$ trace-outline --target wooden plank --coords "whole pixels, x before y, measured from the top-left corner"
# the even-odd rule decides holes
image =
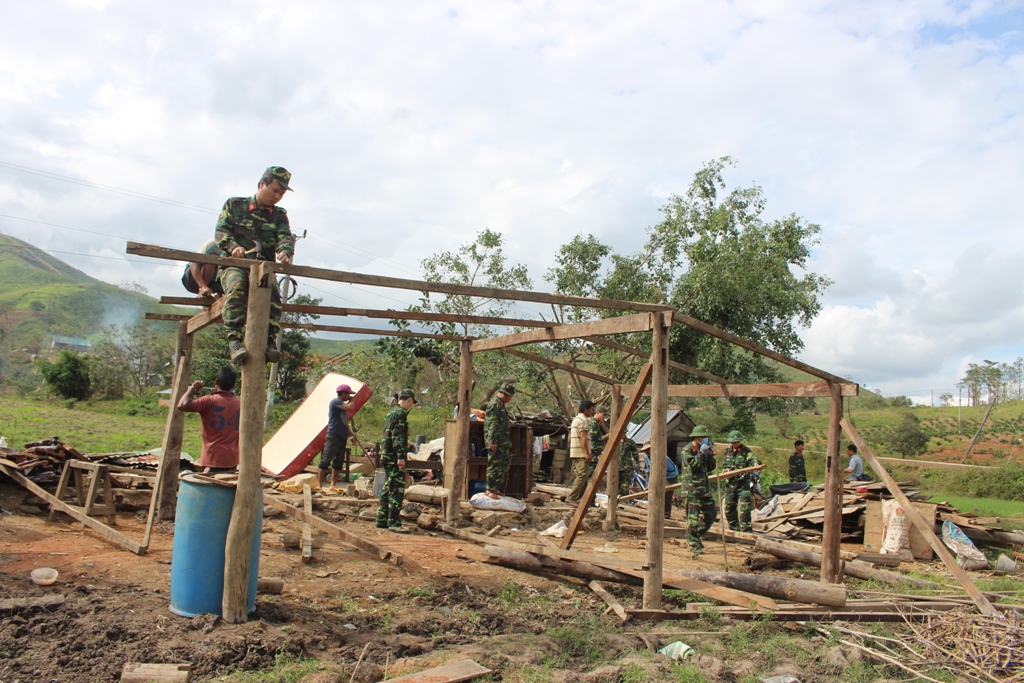
[[[606,376],[548,359],[536,355],[523,352],[510,348],[504,348],[500,350],[507,354],[544,365],[553,368],[598,381],[610,385],[615,385],[616,381]]]
[[[493,673],[492,671],[471,660],[466,659],[450,664],[391,679],[387,683],[457,683]]]
[[[631,355],[644,358],[649,358],[649,354],[640,350],[615,341],[596,336],[583,337],[583,339],[592,343],[618,350]],[[726,384],[730,381],[711,373],[669,359],[669,367],[674,368],[709,381],[721,384]]]
[[[790,513],[795,513],[800,511],[811,500],[819,493],[816,487],[810,487],[812,488],[801,497],[790,511]],[[782,518],[765,528],[764,533],[769,533],[788,521],[786,518]],[[765,520],[760,520],[765,522],[768,518]]]
[[[191,679],[191,664],[164,664],[142,663],[126,663],[123,668],[120,679],[121,683],[189,683]]]
[[[244,623],[248,617],[248,599],[252,541],[260,508],[262,495],[261,477],[264,412],[267,390],[267,368],[265,353],[268,338],[273,271],[267,267],[267,262],[255,262],[250,264],[246,322],[244,342],[248,355],[241,368],[238,478],[225,545],[225,557],[222,617],[227,623]]]
[[[842,378],[756,344],[734,334],[727,332],[683,313],[675,312],[673,316],[674,321],[696,330],[731,343],[763,356],[767,357],[805,372],[821,379],[841,384],[849,383],[849,380]]]
[[[266,496],[264,502],[284,512],[290,516],[310,525],[335,537],[348,544],[366,551],[381,559],[396,565],[401,565],[404,557],[400,554],[354,534],[323,519],[291,505],[273,496]],[[497,544],[495,539],[485,539],[489,542]]]
[[[581,525],[587,510],[594,499],[598,483],[605,472],[610,461],[612,452],[623,436],[627,426],[641,399],[640,395],[631,395],[606,438],[604,449],[599,459],[583,496],[574,514],[562,543],[561,547],[566,550],[570,548]],[[632,389],[634,394],[639,394],[650,380],[652,369],[651,363],[647,363],[641,370],[636,383]]]
[[[269,264],[274,271],[295,276],[361,285],[405,290],[416,292],[433,292],[463,296],[534,302],[577,307],[631,311],[661,311],[672,310],[670,306],[648,303],[563,295],[539,292],[469,286],[442,282],[432,282],[372,275],[305,266],[263,263]],[[127,241],[126,253],[154,258],[184,262],[207,263],[224,267],[232,266],[246,268],[253,264],[251,260],[212,256],[184,250],[171,249],[132,241]]]
[[[759,384],[683,385],[669,385],[667,394],[671,397],[709,397],[756,398],[779,397],[826,397],[830,396],[827,382],[814,382],[769,383]],[[841,385],[842,396],[858,396],[859,385],[847,382]],[[650,395],[649,387],[644,395]]]
[[[47,491],[23,475],[19,470],[0,463],[0,469],[8,476],[55,508],[65,513],[85,525],[94,530],[107,539],[138,555],[145,555],[146,549],[142,545],[123,534],[88,516],[63,501],[59,500]]]
[[[618,600],[610,593],[596,580],[591,580],[588,585],[594,592],[606,602],[615,614],[619,617],[622,622],[628,622],[631,618]]]
[[[4,599],[0,599],[0,611],[4,612],[8,611],[38,608],[46,608],[59,606],[65,603],[65,596],[61,594],[54,594],[40,597],[27,597]]]
[[[170,407],[165,425],[161,453],[154,490],[159,491],[157,504],[159,519],[172,520],[175,516],[180,458],[185,420],[185,414],[177,408],[178,401],[187,390],[190,378],[194,335],[187,333],[187,324],[179,322],[176,341],[175,366],[176,370],[170,397]],[[149,539],[148,533],[143,543],[148,547]],[[147,520],[147,529],[151,530],[151,525]]]
[[[309,523],[304,522],[302,532],[302,563],[307,564],[312,563],[312,551],[313,547],[312,528]],[[307,484],[303,484],[303,498],[304,510],[307,514],[312,515],[311,487]]]
[[[460,341],[465,337],[456,335],[449,335],[388,329],[374,329],[358,327],[349,327],[308,323],[281,323],[282,328],[332,332],[408,338],[427,339],[450,341]]]
[[[829,383],[830,393],[830,415],[826,457],[826,479],[824,491],[824,512],[822,544],[822,560],[820,570],[821,581],[825,583],[836,583],[840,581],[841,564],[839,556],[842,528],[842,464],[840,460],[840,443],[841,435],[840,420],[843,414],[843,399],[838,383]]]
[[[694,620],[700,618],[700,613],[696,611],[671,611],[660,609],[626,609],[629,616],[638,620],[649,621],[678,620]]]
[[[518,345],[547,342],[584,337],[594,335],[604,335],[635,332],[645,332],[651,329],[651,315],[646,313],[621,316],[580,323],[561,325],[555,328],[534,330],[483,339],[474,340],[470,349],[475,352],[500,349]]]
[[[187,330],[189,334],[193,334],[212,324],[217,323],[222,321],[222,311],[226,297],[219,297],[211,307],[193,316],[189,320],[187,326]],[[234,260],[245,261],[241,259],[231,259]],[[249,269],[247,264],[244,268]]]
[[[843,428],[858,447],[862,455],[882,482],[886,484],[891,495],[900,502],[911,522],[917,527],[950,572],[963,587],[982,613],[992,616],[996,615],[997,611],[983,594],[978,589],[965,571],[957,563],[953,556],[934,532],[934,523],[930,527],[885,469],[877,460],[872,450],[849,420],[843,418],[841,422]]]
[[[903,465],[919,467],[929,467],[949,469],[972,470],[995,470],[1000,468],[990,466],[972,465],[934,461],[903,459],[880,457],[875,456],[878,462],[895,465]]]
[[[745,473],[763,470],[767,467],[767,464],[760,464],[760,465],[723,472],[713,475],[708,476],[709,481],[714,482],[720,479],[725,480]],[[643,489],[645,490],[618,498],[619,502],[645,498],[648,496],[648,489]],[[665,491],[679,489],[684,485],[681,483],[665,486]]]
[[[604,557],[592,554],[559,548],[507,540],[501,537],[491,538],[463,530],[448,524],[442,524],[440,528],[444,531],[454,536],[486,545],[490,545],[519,550],[536,555],[540,555],[565,560],[587,562],[620,571],[624,569],[636,570],[645,568],[642,560],[626,560]]]

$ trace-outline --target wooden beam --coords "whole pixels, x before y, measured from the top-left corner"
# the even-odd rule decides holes
[[[337,332],[341,333],[410,338],[429,339],[448,341],[460,341],[465,338],[461,336],[418,332],[401,330],[373,329],[354,327],[347,327],[306,323],[282,323],[280,327],[290,329],[303,329],[317,331]]]
[[[643,351],[615,341],[595,336],[583,337],[586,341],[620,351],[637,357],[648,358],[649,354]],[[724,384],[730,381],[706,371],[673,361],[669,359],[669,367],[674,368],[709,381]]]
[[[632,311],[661,311],[672,310],[670,306],[599,298],[570,296],[540,292],[481,287],[380,276],[304,266],[265,263],[269,264],[275,272],[314,279],[419,292],[432,292],[463,296],[519,301],[526,301],[565,306]],[[126,253],[148,257],[184,262],[207,263],[224,267],[249,267],[251,260],[212,256],[184,250],[172,249],[130,241],[126,248]]]
[[[181,450],[183,439],[185,416],[177,407],[178,402],[189,386],[194,339],[194,335],[187,332],[187,324],[179,321],[176,341],[175,362],[176,371],[170,397],[171,402],[162,443],[160,466],[161,474],[159,493],[159,518],[163,520],[173,520],[175,515]],[[148,548],[148,537],[144,543]]]
[[[673,316],[674,321],[696,330],[739,346],[755,353],[772,359],[784,364],[801,370],[816,377],[841,384],[849,383],[849,380],[842,378],[761,346],[687,315],[677,312]]]
[[[222,318],[222,311],[226,297],[220,297],[214,302],[212,306],[195,315],[189,320],[187,330],[190,335],[214,323],[221,322]]]
[[[105,538],[138,555],[144,555],[147,549],[134,540],[89,516],[60,500],[22,474],[20,470],[0,463],[0,470],[37,496],[41,498],[54,508],[70,516],[84,525],[96,531]]]
[[[588,585],[594,593],[598,595],[623,622],[629,621],[631,617],[626,612],[621,603],[596,580],[591,580]]]
[[[607,483],[606,492],[608,499],[606,518],[603,523],[603,528],[606,532],[611,531],[616,531],[618,527],[618,499],[621,482],[620,478],[621,450],[618,443],[610,444],[613,448],[606,478]],[[623,401],[622,394],[617,385],[612,385],[611,392],[610,423],[615,424],[623,408]]]
[[[875,457],[880,462],[895,465],[904,465],[918,467],[928,467],[948,469],[971,470],[996,470],[1000,468],[996,467],[976,465],[972,465],[935,461],[904,459],[881,457]]]
[[[766,468],[768,464],[759,464],[759,465],[735,470],[731,470],[708,476],[709,482],[716,482],[720,479],[725,480],[739,475],[762,470]],[[649,489],[645,489],[641,491],[623,496],[618,499],[621,502],[644,498],[648,497]],[[674,490],[678,489],[684,486],[683,482],[665,486],[665,491]]]
[[[460,341],[460,359],[458,392],[457,399],[459,410],[456,427],[457,441],[450,470],[452,475],[451,480],[448,484],[448,496],[445,507],[445,518],[448,523],[457,521],[461,515],[460,503],[466,483],[468,453],[470,446],[470,421],[472,405],[473,370],[473,357],[470,349],[471,343],[469,339]]]
[[[597,485],[607,468],[615,448],[624,434],[627,426],[641,399],[640,396],[630,396],[624,408],[618,416],[606,439],[605,447],[597,463],[584,494],[574,514],[562,543],[561,547],[566,550],[570,548],[586,514],[587,510],[593,501],[596,493]],[[642,392],[644,386],[650,381],[652,370],[651,364],[647,363],[641,370],[636,383],[632,389],[634,393]]]
[[[263,438],[264,408],[267,390],[267,371],[265,355],[269,331],[271,296],[274,274],[265,262],[251,262],[248,273],[248,288],[247,311],[244,342],[248,355],[241,368],[238,480],[225,545],[225,558],[222,618],[228,623],[244,623],[248,617],[248,598],[253,536],[262,499],[261,470],[261,457]]]
[[[264,498],[265,503],[278,509],[290,516],[329,534],[350,545],[366,551],[380,559],[391,563],[397,566],[402,564],[404,558],[401,554],[351,533],[321,518],[306,512],[281,500],[274,496],[268,496]]]
[[[706,385],[668,385],[668,393],[669,397],[720,397],[731,398],[802,397],[830,397],[827,381],[816,382]],[[840,386],[842,396],[857,396],[859,392],[859,384],[845,383]],[[646,388],[645,395],[650,395],[650,388]],[[620,389],[624,389],[627,385],[620,385]]]
[[[842,488],[843,468],[840,456],[840,445],[841,433],[840,420],[843,414],[843,399],[837,383],[829,383],[831,396],[830,405],[830,416],[826,456],[826,478],[824,490],[824,525],[822,539],[822,560],[820,568],[820,580],[824,583],[838,583],[841,579],[840,545],[842,529]]]
[[[959,566],[954,557],[934,532],[934,526],[927,523],[919,512],[912,504],[883,466],[879,463],[871,449],[851,423],[844,417],[841,421],[842,427],[858,447],[862,456],[868,463],[882,482],[886,485],[890,494],[899,502],[910,521],[917,527],[921,534],[957,580],[963,587],[982,613],[993,616],[998,613],[982,592],[978,590],[964,569]]]
[[[544,365],[553,368],[598,381],[610,385],[614,385],[616,381],[605,376],[585,370],[580,369],[573,366],[548,359],[536,355],[523,352],[510,348],[502,348],[501,352]]]
[[[312,528],[309,523],[304,522],[302,529],[301,549],[302,551],[302,563],[307,564],[312,563],[312,553],[313,547]],[[303,506],[304,510],[307,514],[312,515],[312,507],[311,488],[309,484],[303,484]]]
[[[651,314],[653,326],[652,350],[650,363],[652,370],[650,386],[652,390],[652,408],[649,422],[650,426],[651,454],[649,468],[649,498],[647,515],[646,556],[648,568],[644,574],[643,609],[657,609],[661,607],[663,590],[663,566],[665,514],[664,505],[668,448],[666,423],[668,404],[667,386],[668,376],[669,334],[672,319],[670,315]]]
[[[473,352],[477,352],[505,348],[518,345],[578,338],[594,335],[614,334],[636,332],[645,332],[651,329],[651,315],[646,313],[640,313],[580,323],[562,325],[549,329],[535,330],[476,340],[471,347]]]

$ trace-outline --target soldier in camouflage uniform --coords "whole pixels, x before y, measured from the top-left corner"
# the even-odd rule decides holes
[[[795,452],[789,457],[789,476],[790,482],[799,483],[806,483],[807,479],[805,463],[803,452],[805,445],[803,440],[796,440],[794,444]]]
[[[236,258],[243,258],[291,263],[294,253],[295,240],[291,232],[287,212],[276,205],[290,188],[288,184],[292,175],[282,167],[273,166],[267,168],[254,196],[229,198],[225,203],[216,226],[215,238],[223,254]],[[229,267],[220,270],[219,278],[225,297],[223,312],[224,324],[228,331],[230,356],[234,362],[243,362],[248,355],[243,343],[246,318],[249,273],[247,268]],[[281,356],[276,344],[281,314],[281,299],[277,284],[273,280],[271,294],[270,325],[265,359],[269,362],[278,362]]]
[[[619,496],[624,496],[629,494],[634,470],[634,465],[639,453],[637,443],[625,437],[619,448],[620,459],[619,468]]]
[[[509,473],[511,453],[511,421],[506,405],[513,397],[516,390],[512,384],[504,384],[486,407],[484,426],[484,437],[489,452],[486,473],[486,496],[493,498],[500,498]]]
[[[405,477],[404,473],[408,443],[408,429],[407,414],[415,402],[414,393],[407,389],[399,393],[397,404],[386,416],[381,450],[380,461],[385,473],[385,480],[380,493],[375,526],[397,533],[406,533],[401,522],[400,513],[404,497]]]
[[[724,485],[726,489],[724,514],[732,531],[752,532],[751,513],[751,494],[750,490],[751,474],[747,473],[724,480]],[[743,436],[739,430],[734,430],[729,433],[728,439],[731,445],[724,455],[723,462],[723,472],[757,466],[757,460],[749,448],[742,444]]]
[[[703,552],[702,536],[706,533],[717,518],[716,506],[708,477],[717,467],[713,447],[709,444],[702,444],[702,439],[712,436],[704,425],[696,425],[691,434],[692,444],[683,451],[681,473],[683,486],[681,488],[687,495],[686,507],[687,511],[688,532],[687,541],[695,558]]]

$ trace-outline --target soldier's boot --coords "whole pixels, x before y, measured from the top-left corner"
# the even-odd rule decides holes
[[[279,350],[275,339],[272,338],[268,340],[265,356],[267,362],[276,363],[280,361],[282,356],[281,351]]]
[[[243,363],[248,357],[248,352],[241,340],[235,337],[229,337],[228,348],[231,361],[237,363]]]

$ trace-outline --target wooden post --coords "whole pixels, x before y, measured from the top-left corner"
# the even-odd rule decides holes
[[[987,598],[974,584],[964,569],[959,566],[955,558],[935,533],[933,525],[928,523],[910,501],[885,469],[877,460],[872,450],[848,420],[842,420],[842,426],[861,451],[862,456],[886,486],[893,497],[903,508],[906,515],[912,524],[917,527],[921,534],[971,598],[982,613],[991,616],[998,616],[999,612],[993,607]]]
[[[461,517],[460,501],[465,483],[469,444],[470,420],[472,406],[473,360],[469,339],[465,339],[460,342],[460,366],[458,396],[459,412],[457,418],[457,442],[453,451],[454,461],[450,470],[452,482],[445,482],[448,486],[448,496],[446,510],[446,522],[453,523]]]
[[[267,388],[266,384],[267,372],[265,357],[269,327],[272,269],[265,261],[250,265],[245,345],[249,355],[242,367],[241,406],[239,433],[239,474],[225,548],[224,589],[222,605],[222,618],[229,623],[241,623],[247,621],[248,590],[252,542],[261,498],[261,457],[263,434],[263,414]]]
[[[603,524],[604,531],[614,531],[618,529],[618,517],[617,513],[618,495],[621,482],[619,474],[620,470],[621,450],[617,444],[608,444],[616,447],[613,451],[606,476],[608,503],[606,518]],[[613,385],[611,389],[611,400],[609,424],[614,426],[623,407],[623,400],[621,390],[618,385]]]
[[[190,376],[193,336],[187,332],[187,321],[181,321],[178,325],[174,362],[175,371],[170,398],[170,405],[164,433],[157,479],[154,483],[154,499],[156,499],[159,518],[165,520],[173,519],[175,515],[179,468],[185,416],[177,407],[177,403],[188,388]],[[152,524],[148,524],[146,537],[142,544],[147,547]]]
[[[646,555],[647,569],[644,574],[643,609],[660,609],[662,602],[663,571],[664,501],[666,481],[667,436],[666,425],[668,397],[667,393],[669,340],[668,327],[672,318],[659,314],[651,314],[653,333],[651,361],[652,369],[652,409],[650,418],[651,440]]]
[[[824,511],[824,528],[822,540],[822,556],[820,580],[825,583],[835,583],[839,581],[840,559],[839,553],[840,547],[842,519],[842,501],[841,488],[843,476],[843,467],[840,451],[841,428],[840,423],[843,417],[843,400],[840,386],[833,382],[828,382],[831,395],[831,405],[826,458],[826,471]]]

